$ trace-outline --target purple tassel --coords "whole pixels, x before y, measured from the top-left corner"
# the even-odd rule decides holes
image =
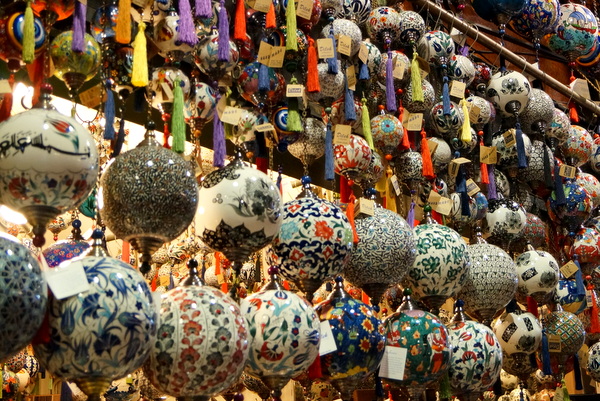
[[[555,161],[554,181],[555,187],[554,191],[555,195],[556,206],[562,206],[566,205],[566,199],[564,191],[563,183],[562,178],[559,174],[559,167],[557,162]]]
[[[386,66],[386,105],[389,112],[395,113],[397,108],[396,98],[395,94],[393,72],[393,62],[391,49],[388,49],[387,55],[388,55]]]
[[[270,87],[269,72],[269,67],[261,63],[259,63],[258,84],[258,90],[261,91],[269,91]]]
[[[84,51],[84,37],[86,29],[86,14],[87,6],[85,2],[79,1],[75,1],[75,9],[73,15],[73,29],[71,50],[80,53]]]
[[[332,22],[330,29],[330,38],[332,39],[334,54],[335,55],[331,58],[327,59],[328,69],[328,73],[332,74],[336,74],[339,72],[337,56],[337,47],[335,38],[333,30],[333,24]]]
[[[451,105],[449,93],[449,84],[448,82],[449,80],[447,76],[444,76],[443,79],[442,99],[443,105],[443,115],[446,116],[450,116],[451,114]]]
[[[542,351],[541,355],[542,363],[542,370],[545,375],[552,375],[552,370],[551,366],[549,348],[548,339],[545,327],[542,331]]]
[[[370,79],[370,76],[368,66],[365,62],[364,64],[361,60],[359,70],[359,74],[358,79],[361,80],[366,80]]]
[[[354,100],[354,91],[351,90],[348,85],[348,80],[346,76],[345,83],[345,94],[344,98],[345,104],[345,119],[348,121],[356,121],[356,114]]]
[[[120,154],[125,138],[125,120],[123,117],[120,121],[120,125],[119,130],[115,144],[113,154],[111,155],[113,158],[118,156]]]
[[[415,202],[413,201],[411,201],[410,207],[407,216],[406,220],[409,226],[409,227],[414,228],[415,214]]]
[[[226,62],[230,62],[230,44],[229,25],[227,13],[224,2],[224,0],[220,0],[220,4],[218,27],[219,34],[218,41],[218,61]]]
[[[333,140],[332,124],[329,120],[327,127],[325,141],[325,180],[329,181],[333,181],[335,179],[334,172],[334,163]]]
[[[525,147],[523,138],[523,134],[519,120],[517,115],[517,121],[515,126],[516,130],[516,140],[518,160],[518,168],[527,168],[528,166],[527,160],[525,152]]]
[[[212,4],[211,0],[195,0],[195,10],[194,14],[195,18],[205,19],[208,18],[212,17]]]
[[[487,185],[488,199],[488,200],[497,199],[497,190],[496,186],[495,171],[494,173],[495,168],[494,165],[488,165],[488,172],[489,184]]]
[[[223,167],[226,154],[226,147],[225,138],[224,127],[223,123],[217,114],[215,114],[213,120],[213,148],[214,152],[213,157],[213,167]],[[222,96],[217,94],[216,99],[217,104]]]
[[[105,126],[104,135],[104,139],[108,140],[112,140],[115,136],[114,124],[115,120],[115,109],[114,96],[109,83],[106,86],[106,92],[107,98],[104,106]]]
[[[586,293],[586,287],[584,282],[581,268],[580,263],[579,263],[577,254],[576,253],[573,257],[573,262],[577,265],[578,269],[576,273],[575,274],[577,293],[580,296],[585,297]],[[591,305],[588,306],[591,307]]]
[[[469,55],[469,47],[467,45],[463,45],[465,46],[462,46],[459,53],[463,56],[468,57]]]
[[[179,41],[193,47],[197,44],[198,40],[196,33],[193,17],[189,0],[179,0]]]

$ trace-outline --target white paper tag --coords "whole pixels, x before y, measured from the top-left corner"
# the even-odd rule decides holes
[[[396,194],[396,196],[400,196],[402,193],[401,187],[400,186],[399,181],[396,175],[392,175],[390,178],[390,182]]]
[[[386,346],[380,368],[379,376],[385,378],[396,380],[403,380],[407,353],[407,349],[405,348],[390,346]]]
[[[320,328],[321,337],[320,342],[319,351],[319,355],[325,355],[337,351],[337,346],[328,320],[324,320],[326,321],[321,321]]]
[[[60,300],[82,293],[89,291],[89,285],[82,263],[67,263],[47,270],[44,273],[47,283],[55,297]]]
[[[587,290],[586,288],[586,308],[591,308],[593,304],[593,297],[592,290]]]
[[[577,78],[571,83],[570,84],[571,89],[576,93],[580,95],[589,100],[591,99],[591,97],[588,83],[585,79]]]

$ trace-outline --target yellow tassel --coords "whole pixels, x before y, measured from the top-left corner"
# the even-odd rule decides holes
[[[418,55],[416,48],[413,52],[413,56],[411,64],[411,76],[412,96],[412,100],[416,102],[424,102],[424,96],[422,88],[422,83],[419,64],[417,59]]]
[[[33,11],[31,7],[31,0],[29,0],[26,7],[25,11],[23,27],[23,38],[22,57],[24,62],[28,64],[34,61],[35,57],[35,35],[34,18]]]
[[[131,41],[131,0],[119,0],[118,9],[117,19],[116,24],[116,42],[123,44],[129,44]]]
[[[143,21],[138,24],[138,32],[133,43],[134,52],[133,59],[132,76],[131,81],[134,86],[139,87],[144,87],[148,85],[148,66],[145,31],[146,25]]]
[[[462,142],[466,143],[470,143],[472,139],[472,135],[471,131],[470,122],[469,111],[466,104],[466,100],[462,99],[460,102],[462,107],[462,111],[464,115],[464,120],[463,124],[460,138]]]

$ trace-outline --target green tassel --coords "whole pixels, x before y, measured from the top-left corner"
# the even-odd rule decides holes
[[[287,4],[286,15],[286,25],[287,29],[286,42],[286,50],[294,51],[298,51],[297,40],[297,35],[296,28],[297,30],[296,15],[296,11],[295,4],[294,0],[288,0]]]
[[[27,6],[25,10],[23,29],[22,57],[24,62],[28,64],[34,61],[35,57],[35,37],[34,18],[33,11],[31,7],[31,0],[27,1]]]
[[[371,129],[370,122],[370,118],[368,109],[367,104],[367,99],[362,97],[362,122],[363,136],[366,141],[371,149],[375,151],[374,146]]]
[[[298,98],[288,98],[288,106],[287,127],[287,131],[292,132],[299,132],[303,131],[303,129],[301,121],[300,114],[298,110]]]
[[[419,101],[420,102],[424,102],[424,97],[422,87],[422,83],[419,65],[417,58],[418,54],[416,50],[413,51],[413,56],[411,64],[411,74],[412,96],[412,100],[415,102]]]
[[[185,149],[185,141],[186,129],[183,110],[183,91],[180,84],[181,82],[178,78],[174,84],[174,89],[173,93],[174,97],[173,102],[173,110],[171,114],[171,131],[173,139],[172,150],[177,153],[183,153]]]
[[[439,389],[439,396],[440,400],[447,399],[451,399],[452,395],[449,376],[448,372],[446,371],[442,377],[440,382]]]
[[[570,397],[569,393],[564,377],[563,378],[561,382],[561,385],[563,393],[563,401],[570,401]]]

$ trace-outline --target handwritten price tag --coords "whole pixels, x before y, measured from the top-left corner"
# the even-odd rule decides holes
[[[269,12],[271,4],[271,0],[256,0],[253,6],[251,7],[258,11],[266,13]]]
[[[410,113],[408,119],[406,126],[407,130],[410,131],[420,131],[422,127],[423,119],[423,113]]]
[[[448,167],[448,171],[450,176],[454,178],[458,175],[458,172],[461,164],[468,163],[470,162],[470,160],[462,157],[458,158],[451,161]]]
[[[275,131],[275,130],[274,126],[270,123],[265,123],[255,127],[255,130],[258,132],[266,132]]]
[[[404,380],[404,374],[407,355],[407,349],[405,348],[390,346],[386,346],[385,348],[383,357],[381,363],[379,375],[382,377],[394,380]]]
[[[356,90],[356,86],[357,80],[354,65],[351,65],[347,68],[346,72],[346,76],[348,81],[348,86],[350,90]]]
[[[560,271],[565,278],[569,278],[575,274],[579,269],[578,266],[572,261],[570,261],[564,265],[560,268]]]
[[[427,141],[429,149],[430,155],[433,155],[435,152],[438,146],[438,142],[434,140],[430,139],[427,140]]]
[[[393,76],[395,79],[402,80],[406,71],[406,63],[402,60],[398,60],[397,57],[394,60]]]
[[[102,86],[99,84],[79,94],[80,102],[85,106],[90,108],[94,108],[101,104],[104,99],[102,91]],[[171,98],[167,97],[169,100],[173,98],[171,89],[165,82],[160,86],[165,85],[168,87],[167,92],[163,87],[163,92],[170,93]]]
[[[398,178],[397,177],[396,175],[392,175],[390,178],[390,182],[396,194],[396,196],[400,196],[402,193]]]
[[[360,198],[357,205],[355,209],[355,215],[364,214],[369,216],[373,216],[374,215],[374,211],[375,205],[373,200],[364,198]]]
[[[466,84],[462,82],[458,81],[452,81],[451,87],[449,92],[450,96],[460,99],[464,98],[465,88],[466,90]]]
[[[512,129],[503,134],[503,137],[505,142],[505,146],[508,148],[513,147],[516,145],[516,140],[515,131],[516,130]]]
[[[268,63],[268,66],[274,68],[279,68],[283,67],[285,54],[286,50],[285,46],[276,46],[272,47],[271,52]]]
[[[227,123],[233,125],[237,125],[242,115],[245,111],[244,109],[234,107],[230,106],[225,107],[225,108],[221,117],[221,120],[225,123]]]

